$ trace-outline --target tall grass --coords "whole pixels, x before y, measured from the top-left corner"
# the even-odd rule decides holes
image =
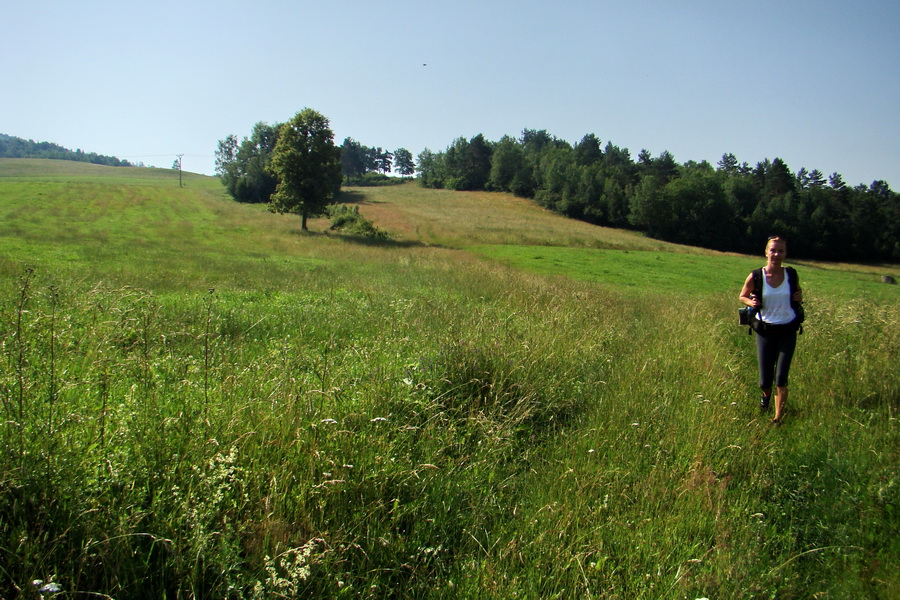
[[[100,591],[115,597],[283,596],[544,597],[806,597],[810,590],[889,597],[898,582],[888,567],[897,555],[897,379],[888,359],[897,352],[896,308],[854,301],[820,319],[801,339],[787,424],[776,430],[755,413],[751,340],[718,314],[731,308],[726,301],[703,300],[689,314],[653,299],[637,301],[590,288],[480,268],[445,278],[426,293],[411,285],[377,295],[347,288],[312,294],[201,293],[161,298],[135,289],[59,290],[57,299],[24,278],[4,291],[4,350],[3,585],[28,597],[28,581],[54,580],[70,591]]]
[[[725,304],[707,301],[686,319],[671,308],[663,309],[656,327],[647,329],[629,347],[624,344],[604,401],[595,402],[579,427],[566,431],[526,486],[528,501],[519,507],[523,517],[497,538],[482,565],[495,597],[512,597],[512,589],[527,597],[680,598],[713,597],[746,598],[864,597],[887,598],[896,594],[898,581],[888,565],[897,551],[897,380],[887,356],[897,351],[897,314],[863,302],[873,318],[851,323],[825,312],[801,338],[787,425],[774,429],[756,410],[750,345],[725,323],[711,323],[712,312]],[[864,369],[834,363],[825,358],[852,352]],[[851,341],[862,335],[880,342],[859,347]],[[654,318],[642,314],[641,323],[654,323]]]
[[[252,207],[223,207],[201,196],[183,219],[209,215],[208,243],[195,238],[183,247],[206,251],[215,274],[192,256],[150,263],[142,250],[123,260],[145,269],[115,272],[100,259],[76,261],[89,275],[69,269],[53,252],[10,255],[0,282],[0,598],[38,598],[37,580],[58,584],[66,597],[93,595],[121,598],[285,598],[296,597],[513,598],[892,598],[898,595],[898,443],[897,304],[862,287],[816,285],[794,367],[786,423],[775,429],[756,407],[754,342],[732,319],[743,266],[730,290],[665,287],[639,294],[629,287],[521,271],[454,251],[400,244],[360,245],[322,235],[301,236]],[[240,239],[225,224],[237,222],[268,260],[245,260]],[[698,259],[703,270],[731,269],[731,259],[710,254]],[[150,250],[168,240],[162,227],[145,237]],[[615,270],[629,263],[621,252],[605,256]]]

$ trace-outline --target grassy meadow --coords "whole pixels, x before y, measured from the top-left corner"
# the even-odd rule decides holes
[[[881,274],[900,275],[897,265],[797,264],[807,296],[807,320],[794,362],[785,424],[774,428],[757,408],[755,341],[736,322],[737,295],[744,278],[762,259],[665,244],[636,234],[569,221],[513,196],[398,187],[349,189],[343,197],[393,238],[377,242],[333,234],[326,220],[310,220],[311,233],[301,233],[298,219],[230,201],[216,179],[187,174],[182,189],[173,170],[105,167],[60,161],[0,160],[0,598],[116,598],[308,598],[889,599],[900,596],[900,438],[898,434],[900,290],[880,282]]]

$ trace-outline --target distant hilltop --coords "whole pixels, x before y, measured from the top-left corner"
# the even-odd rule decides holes
[[[87,153],[79,149],[71,150],[50,142],[37,142],[0,133],[0,158],[37,158],[76,161],[102,165],[127,167],[135,165],[126,160],[94,153]]]

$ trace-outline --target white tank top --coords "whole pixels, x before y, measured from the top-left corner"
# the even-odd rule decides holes
[[[758,317],[765,323],[776,325],[786,324],[792,322],[795,318],[795,312],[791,306],[789,274],[786,269],[784,281],[778,287],[771,287],[768,282],[763,272],[763,304]]]

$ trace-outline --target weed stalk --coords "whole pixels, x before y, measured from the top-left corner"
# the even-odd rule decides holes
[[[101,360],[101,369],[99,377],[99,391],[101,407],[100,420],[100,447],[105,451],[106,448],[105,443],[106,419],[107,414],[109,393],[108,388],[108,366],[105,358]]]
[[[49,296],[51,308],[50,317],[50,337],[49,341],[50,359],[49,369],[48,420],[48,436],[52,439],[54,432],[54,416],[57,397],[56,364],[56,354],[55,350],[56,342],[56,312],[58,301],[58,291],[56,287],[51,285],[49,291]]]
[[[206,308],[206,318],[204,340],[204,397],[203,416],[204,420],[208,420],[209,392],[209,377],[211,357],[210,352],[210,336],[213,308],[215,301],[215,288],[210,288],[207,295]]]
[[[17,305],[15,337],[16,343],[16,360],[17,396],[17,405],[16,424],[18,428],[21,454],[23,458],[26,450],[24,428],[25,394],[26,344],[23,338],[24,334],[23,319],[27,311],[27,306],[30,299],[30,288],[34,273],[33,268],[27,268],[21,280],[19,297]]]

